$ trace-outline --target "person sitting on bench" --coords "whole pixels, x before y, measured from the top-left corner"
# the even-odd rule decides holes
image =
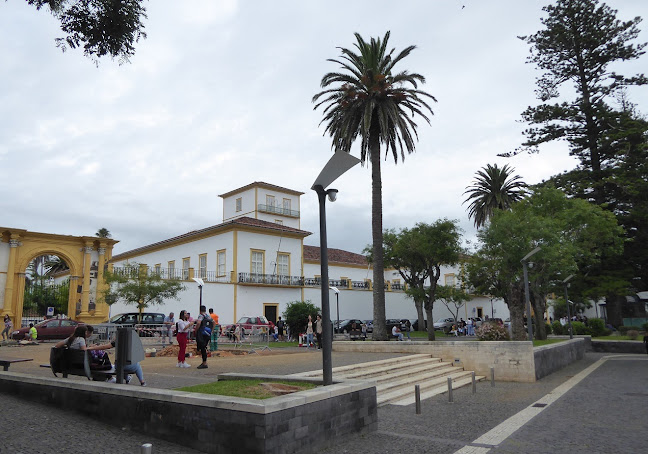
[[[87,347],[85,339],[87,330],[85,325],[81,325],[76,327],[72,335],[68,338],[59,342],[54,346],[57,348],[62,348],[66,346],[70,349],[86,350]]]
[[[394,325],[392,329],[392,336],[397,337],[398,339],[398,341],[404,341],[403,335],[400,330],[400,329],[398,326]]]
[[[140,363],[136,361],[136,363],[124,366],[124,374],[135,374],[139,381],[141,386],[146,386],[146,382],[144,379],[143,372]],[[112,340],[110,343],[98,345],[94,345],[86,348],[89,350],[107,350],[115,347],[116,341]],[[130,383],[130,376],[126,376],[126,384]]]

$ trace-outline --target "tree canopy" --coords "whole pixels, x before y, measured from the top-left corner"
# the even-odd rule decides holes
[[[57,46],[63,50],[83,47],[84,55],[96,61],[100,58],[107,55],[113,58],[118,58],[122,61],[127,61],[135,54],[135,43],[146,37],[143,20],[147,18],[143,0],[26,0],[28,4],[35,6],[39,10],[46,6],[60,23],[65,37],[55,39]]]

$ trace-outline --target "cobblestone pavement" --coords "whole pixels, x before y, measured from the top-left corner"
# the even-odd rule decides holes
[[[448,403],[446,394],[423,401],[422,415],[416,415],[414,406],[385,406],[378,410],[378,431],[369,434],[342,438],[324,453],[453,453],[467,446],[478,446],[474,452],[481,454],[490,451],[494,453],[624,452],[623,446],[638,448],[648,445],[645,421],[648,416],[648,362],[645,356],[615,355],[512,435],[497,445],[479,447],[475,440],[501,423],[516,424],[511,418],[606,355],[598,353],[586,353],[586,358],[534,383],[496,382],[495,388],[487,381],[478,383],[475,396],[468,387],[454,390],[454,403]],[[193,453],[197,451],[158,439],[132,432],[125,428],[98,423],[84,416],[0,394],[0,406],[3,416],[0,420],[0,453],[10,452],[17,454],[84,452],[137,453],[142,443],[153,442],[153,453]],[[148,358],[142,363],[149,387],[171,388],[210,381],[219,373],[232,372],[287,374],[321,368],[321,356],[318,351],[286,350],[275,349],[270,353],[229,358],[210,358],[208,370],[176,369],[174,358]],[[51,371],[37,366],[46,361],[51,344],[20,349],[2,348],[2,356],[34,357],[34,363],[20,363],[12,366],[11,371],[51,377]],[[392,354],[339,353],[333,352],[334,367],[399,356]],[[196,366],[200,360],[189,360]]]

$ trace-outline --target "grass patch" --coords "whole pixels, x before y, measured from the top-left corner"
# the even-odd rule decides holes
[[[412,338],[423,338],[427,339],[428,335],[427,332],[415,331],[409,333]],[[439,330],[435,331],[435,337],[437,338],[444,337],[448,337],[443,331]],[[406,333],[403,333],[405,338],[407,338]]]
[[[567,339],[550,339],[540,340],[534,339],[533,342],[533,346],[536,347],[551,344],[565,341]]]
[[[633,341],[642,342],[642,336],[640,336],[636,339],[632,340],[629,336],[619,335],[611,335],[609,336],[592,337],[593,340],[604,340],[625,341]]]
[[[215,382],[180,388],[176,389],[181,391],[237,397],[260,399],[266,399],[276,396],[268,390],[262,387],[261,383],[271,382],[272,383],[278,383],[298,387],[300,391],[314,388],[319,385],[307,382],[299,382],[283,380],[253,379],[242,379],[240,380],[222,380]]]

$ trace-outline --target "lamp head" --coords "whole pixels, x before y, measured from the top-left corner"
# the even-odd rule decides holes
[[[200,278],[193,278],[191,279],[197,283],[199,287],[202,287],[204,285],[204,281]]]
[[[337,198],[338,189],[328,189],[326,192],[328,196],[329,201],[331,202],[335,202]]]

